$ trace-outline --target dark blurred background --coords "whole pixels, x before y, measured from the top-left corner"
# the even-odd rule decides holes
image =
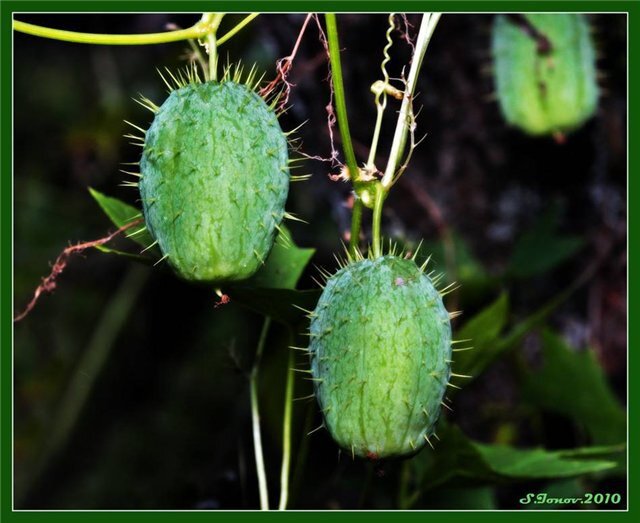
[[[513,326],[562,292],[582,273],[585,281],[546,318],[456,397],[449,417],[470,437],[488,443],[563,448],[610,442],[582,420],[536,404],[523,390],[522,368],[528,373],[541,369],[543,341],[553,334],[573,352],[592,350],[598,363],[596,380],[622,409],[626,406],[626,226],[626,16],[593,15],[602,95],[596,116],[561,144],[549,138],[532,138],[506,126],[494,99],[490,51],[491,15],[443,15],[430,46],[418,85],[419,133],[428,133],[384,209],[384,233],[412,246],[424,237],[440,268],[464,284],[447,305],[463,307],[465,314],[454,322],[455,330],[505,292],[509,292],[508,322]],[[53,295],[44,297],[29,316],[15,326],[15,488],[17,508],[137,508],[181,509],[256,508],[258,503],[251,437],[247,378],[262,320],[236,303],[217,308],[212,290],[184,284],[165,270],[139,266],[117,256],[88,251],[71,262]],[[136,205],[136,191],[121,186],[120,162],[137,161],[140,150],[126,143],[124,118],[146,127],[151,116],[131,99],[140,93],[160,104],[166,93],[155,68],[184,66],[187,43],[132,47],[93,46],[52,41],[16,33],[14,42],[15,236],[15,307],[20,311],[61,250],[71,242],[100,238],[113,228],[87,192],[88,185]],[[341,456],[325,430],[303,436],[321,422],[314,402],[297,402],[295,410],[292,508],[394,508],[402,463],[375,465]],[[307,161],[302,171],[314,174],[308,183],[293,184],[287,208],[310,223],[291,226],[297,244],[318,249],[312,263],[332,269],[349,221],[347,184],[328,179],[339,170],[325,162]],[[359,161],[365,161],[375,115],[369,87],[378,78],[387,16],[354,14],[338,16],[351,129]],[[310,155],[329,156],[327,60],[314,23],[310,23],[288,79],[294,86],[282,123],[285,131],[301,124],[302,151]],[[417,500],[415,508],[513,508],[523,493],[544,490],[625,492],[624,474],[602,477],[443,488]],[[258,64],[272,79],[276,60],[289,54],[305,17],[298,15],[262,15],[220,50],[223,56]],[[286,368],[286,331],[276,326],[269,337],[262,375],[263,427],[271,491],[278,492],[282,390]],[[199,18],[195,15],[21,15],[18,19],[46,26],[88,32],[139,33],[161,31],[170,23],[186,28]],[[397,78],[411,54],[408,45],[396,38],[389,70]],[[383,130],[378,167],[383,167],[395,121],[393,100]],[[315,288],[311,266],[302,278],[300,288]],[[229,14],[222,26],[230,28],[241,16]],[[133,252],[132,244],[120,239],[115,246]],[[415,36],[420,17],[408,15]],[[296,383],[300,396],[309,384]],[[413,460],[425,459],[428,449]]]

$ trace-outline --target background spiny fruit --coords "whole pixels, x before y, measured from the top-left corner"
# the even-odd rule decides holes
[[[143,100],[155,113],[155,117],[145,136],[139,186],[146,225],[159,246],[162,253],[179,276],[188,280],[208,282],[225,282],[245,279],[254,274],[270,252],[276,232],[283,218],[289,183],[288,143],[273,109],[250,86],[226,78],[221,82],[201,83],[193,76],[190,82],[176,80],[176,86],[159,109]]]
[[[597,106],[598,90],[596,75],[596,54],[587,18],[582,14],[556,13],[548,14],[530,13],[515,19],[506,15],[495,16],[492,46],[497,94],[502,113],[509,124],[516,126],[532,135],[546,135],[562,133],[575,129],[592,116]]]
[[[324,416],[325,424],[337,443],[353,455],[379,458],[412,454],[423,447],[433,433],[451,372],[451,334],[450,317],[433,282],[413,260],[387,255],[372,260],[364,259],[348,264],[328,279],[316,309],[311,315],[309,354],[316,395]]]

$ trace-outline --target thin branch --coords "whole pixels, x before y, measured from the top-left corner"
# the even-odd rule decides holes
[[[260,420],[258,394],[258,379],[259,367],[264,349],[268,332],[270,327],[271,321],[271,317],[265,317],[261,333],[259,339],[253,366],[250,375],[250,392],[254,449],[256,466],[259,488],[261,510],[269,510],[269,504],[267,483],[260,427]]]
[[[201,20],[189,28],[158,33],[136,34],[112,34],[88,33],[56,29],[14,20],[12,28],[16,31],[35,36],[68,42],[101,45],[144,45],[168,43],[192,39],[197,39],[207,36],[211,28]],[[219,39],[217,41],[218,46],[228,41],[259,15],[261,13],[251,13]]]
[[[50,28],[13,20],[13,30],[27,34],[57,40],[76,43],[103,45],[138,45],[157,44],[173,42],[189,39],[196,39],[206,35],[208,29],[200,21],[186,29],[158,33],[136,34],[107,34],[87,33],[71,31]]]
[[[239,22],[236,26],[219,38],[217,42],[218,46],[220,46],[233,37],[258,16],[261,14],[259,13],[252,13]]]
[[[292,85],[291,83],[287,81],[287,77],[300,45],[308,23],[314,14],[308,14],[302,26],[292,50],[290,54],[276,62],[277,75],[272,81],[259,91],[260,96],[266,98],[276,87],[281,81],[284,85],[283,92],[279,95],[278,110],[282,110],[287,105]]]
[[[290,349],[289,353],[286,386],[284,404],[283,429],[282,440],[283,451],[280,482],[281,484],[279,506],[279,510],[286,510],[289,496],[289,483],[291,456],[291,436],[292,412],[295,376],[294,375],[294,351]]]
[[[433,33],[441,15],[440,13],[424,13],[418,36],[416,41],[414,54],[397,123],[387,166],[381,182],[386,191],[396,179],[396,171],[401,161],[405,147],[410,124],[409,119],[417,80],[425,53]]]
[[[114,232],[100,239],[76,244],[65,248],[56,260],[49,275],[43,279],[41,284],[37,287],[31,300],[22,312],[14,317],[14,322],[18,322],[25,318],[32,310],[35,306],[41,295],[53,292],[57,285],[57,279],[65,269],[71,256],[91,248],[95,248],[106,244],[126,230],[142,222],[142,217],[121,227]]]

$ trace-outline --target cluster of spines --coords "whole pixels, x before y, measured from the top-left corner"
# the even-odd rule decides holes
[[[333,254],[339,268],[337,272],[346,268],[353,263],[367,259],[372,260],[376,259],[370,248],[365,255],[359,248],[352,252],[345,247],[345,256]],[[458,284],[453,282],[438,289],[437,285],[444,277],[444,273],[438,273],[434,270],[429,273],[425,272],[431,260],[431,255],[419,267],[420,272],[427,275],[442,297],[458,289]],[[389,239],[385,255],[395,256],[400,258],[409,259],[415,262],[417,258],[422,244],[422,240],[412,253],[405,248],[400,248],[398,244]],[[473,350],[473,346],[465,346],[472,340],[468,339],[451,340],[452,352],[459,352]],[[315,266],[323,281],[314,280],[321,288],[325,288],[327,280],[335,275],[321,267]],[[451,378],[470,379],[474,376],[450,372],[446,385],[454,389],[461,389],[461,387],[452,382]],[[303,353],[309,358],[315,357],[309,347],[300,347],[291,345],[290,349]],[[309,320],[313,319],[316,313],[293,303],[294,307],[302,311]],[[445,394],[440,405],[450,411],[454,411],[451,406],[452,400]],[[434,437],[439,441],[437,434],[433,431],[430,435],[425,433],[424,438],[429,446],[434,449],[430,436]],[[311,376],[304,378],[318,385],[322,385],[323,379]],[[316,396],[315,392],[306,396],[295,398],[295,401],[310,400]],[[449,312],[449,321],[462,315],[462,311]],[[311,375],[310,369],[292,368],[293,371]],[[324,420],[319,426],[310,431],[307,435],[310,435],[326,426]],[[299,334],[310,338],[315,336],[309,332],[303,332]],[[428,419],[432,418],[423,406],[423,412]],[[445,362],[452,366],[455,360],[449,359]],[[415,442],[409,441],[410,446],[416,450]],[[324,414],[329,410],[330,406],[320,411]],[[355,450],[352,446],[352,458],[355,458]],[[462,347],[455,347],[462,344],[466,345]],[[439,379],[441,376],[432,376]]]
[[[232,82],[245,85],[252,91],[259,94],[259,88],[264,78],[264,74],[259,76],[255,63],[245,75],[245,67],[241,62],[235,63],[228,62],[224,67],[220,82]],[[173,73],[170,69],[165,68],[165,74],[157,70],[169,93],[188,86],[203,83],[198,71],[198,67],[193,63],[188,66]],[[124,174],[134,179],[123,181],[120,185],[138,190],[142,174],[138,171],[132,169],[140,166],[140,161],[121,163],[128,168],[119,170]],[[124,135],[131,145],[144,148],[146,132],[144,128],[129,121],[123,120],[127,125],[131,127],[132,131]],[[305,159],[303,156],[288,159],[288,168],[283,171],[288,173],[290,182],[307,181],[312,174],[291,174],[291,170],[298,168]],[[291,151],[296,152],[300,149],[299,138],[294,136],[305,122],[297,127],[284,133]],[[148,98],[140,94],[134,101],[155,115],[161,108]],[[283,232],[282,227],[276,225],[278,233],[276,241],[286,248],[291,247],[291,241]],[[280,93],[274,93],[264,100],[273,112],[280,102]],[[308,223],[292,213],[286,211],[281,218],[288,220]],[[144,226],[126,237],[132,237],[148,229]],[[141,254],[156,246],[159,242],[155,241],[150,245],[142,250]],[[167,253],[155,263],[158,264],[170,257]],[[255,252],[261,264],[266,263],[259,253]],[[288,110],[285,108],[275,114],[279,117]]]

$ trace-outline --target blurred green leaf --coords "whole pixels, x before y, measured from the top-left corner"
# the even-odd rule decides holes
[[[503,293],[496,300],[473,317],[464,325],[456,335],[457,339],[463,340],[470,339],[468,343],[454,346],[454,349],[472,345],[473,350],[467,350],[455,353],[455,359],[454,369],[456,373],[475,376],[480,373],[493,358],[497,345],[496,341],[506,325],[509,311],[509,299],[507,294]]]
[[[488,445],[471,440],[456,426],[442,424],[439,430],[440,440],[434,451],[425,450],[423,454],[411,461],[418,489],[413,494],[413,505],[424,492],[442,486],[452,487],[471,486],[538,479],[569,478],[611,469],[616,465],[615,461],[607,459],[591,459],[589,448],[550,451],[541,448],[521,449],[503,445]],[[607,449],[599,446],[598,451],[601,455],[614,455],[620,451],[620,447],[611,447]]]
[[[549,330],[543,332],[543,350],[544,364],[540,371],[528,373],[523,380],[523,395],[527,401],[544,409],[564,415],[583,425],[591,437],[594,444],[616,444],[626,441],[626,414],[608,385],[606,377],[592,350],[575,351],[568,347],[563,338]]]
[[[577,457],[588,456],[592,457],[597,456],[602,458],[611,459],[613,455],[621,453],[626,450],[626,443],[620,443],[616,445],[605,445],[575,448],[560,451],[564,456],[571,457]]]
[[[559,235],[556,231],[560,209],[552,207],[535,223],[533,227],[522,235],[515,245],[507,271],[509,275],[519,278],[526,278],[543,273],[553,268],[569,258],[583,246],[584,242],[581,238],[574,236],[567,236]]]
[[[142,211],[116,198],[107,196],[92,188],[89,188],[89,192],[99,205],[103,211],[116,226],[120,228],[130,223],[134,220],[142,218]],[[127,237],[136,242],[143,247],[147,248],[155,242],[144,225],[144,221],[138,226],[134,226],[131,231],[127,231]]]
[[[503,353],[520,343],[527,334],[542,324],[550,314],[554,311],[578,289],[585,281],[585,272],[559,293],[538,309],[513,326],[507,333],[484,347],[481,354],[474,355],[474,350],[463,352],[456,354],[456,371],[476,378],[496,359]],[[457,338],[466,339],[463,327]],[[469,343],[473,344],[473,339]]]
[[[570,477],[606,470],[615,467],[615,462],[596,459],[580,459],[569,456],[561,451],[549,451],[541,448],[527,449],[519,449],[507,446],[487,445],[476,443],[472,443],[475,448],[491,470],[500,476],[507,478],[528,479]]]
[[[462,301],[467,304],[481,301],[485,294],[497,280],[489,274],[474,254],[465,239],[456,233],[452,232],[440,241],[424,242],[419,252],[416,260],[419,265],[425,261],[427,257],[431,257],[430,269],[435,268],[436,272],[445,272],[443,283],[459,282],[461,286],[458,292],[462,297]],[[405,244],[404,247],[410,250],[415,250],[417,244]],[[453,261],[453,273],[449,273],[449,265]]]

